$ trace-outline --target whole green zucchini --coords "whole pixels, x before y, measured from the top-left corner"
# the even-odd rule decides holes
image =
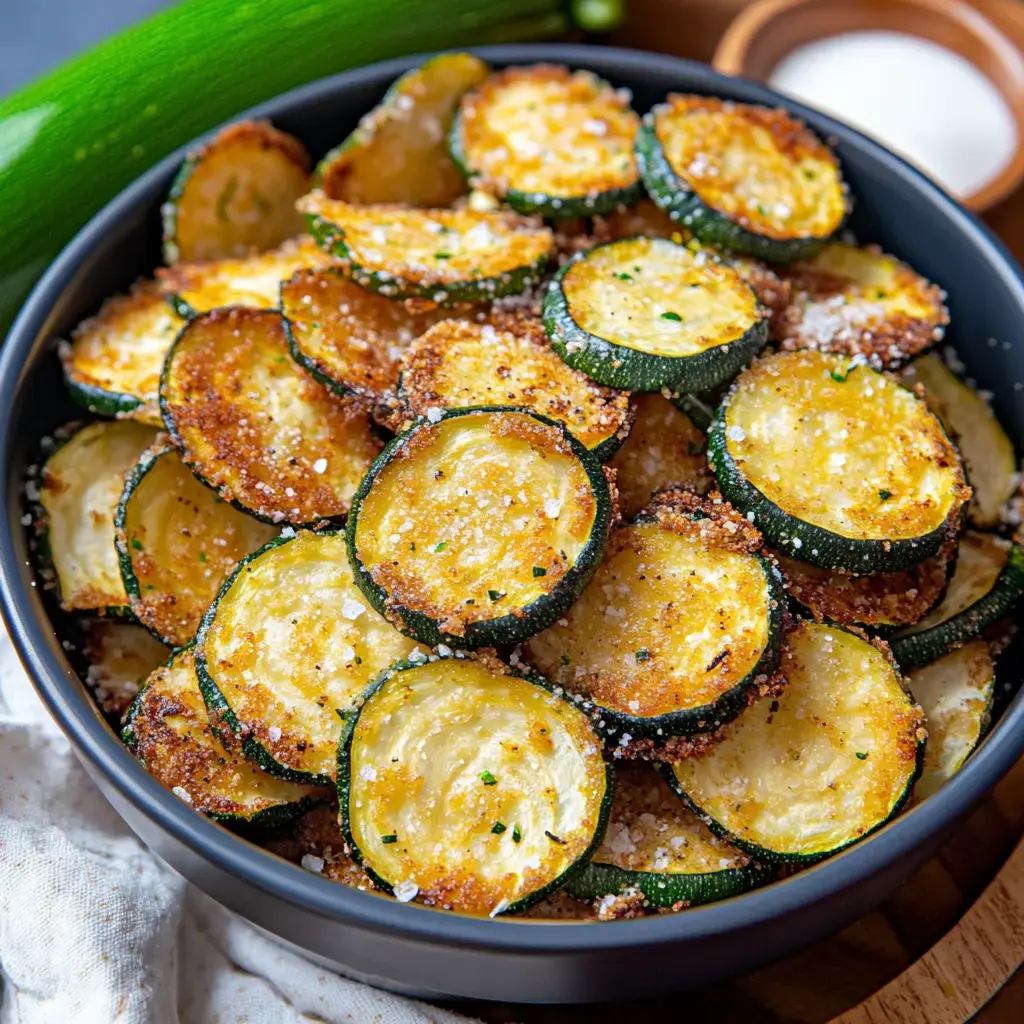
[[[174,149],[244,109],[298,85],[335,72],[411,52],[557,37],[568,25],[561,0],[443,0],[428,4],[413,0],[269,0],[243,3],[238,0],[188,0],[122,32],[0,102],[0,333],[6,330],[28,291],[62,247],[95,212],[148,167]]]

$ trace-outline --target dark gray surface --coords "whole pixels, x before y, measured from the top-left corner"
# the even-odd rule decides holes
[[[169,5],[174,0],[0,0],[0,97],[83,49],[92,45],[108,35],[156,10]]]
[[[595,926],[562,926],[533,921],[494,922],[402,905],[346,888],[287,864],[198,816],[147,774],[117,739],[74,674],[34,581],[22,518],[21,482],[41,436],[73,413],[51,344],[105,297],[153,267],[159,257],[159,208],[183,152],[163,160],[88,224],[41,280],[0,351],[0,532],[0,602],[13,641],[44,702],[106,795],[144,841],[191,882],[261,927],[346,972],[392,988],[520,1002],[618,1000],[658,994],[742,973],[840,928],[879,902],[932,856],[949,832],[1024,752],[1024,694],[1018,693],[981,749],[939,793],[865,842],[787,880],[734,899],[673,915]],[[996,410],[1018,445],[1024,440],[1024,392],[1012,384],[1024,379],[1024,354],[1018,325],[1024,321],[1024,279],[1004,248],[980,223],[909,166],[853,130],[752,83],[718,76],[706,66],[651,54],[604,48],[526,45],[486,48],[479,52],[497,65],[550,60],[593,69],[616,84],[633,86],[641,110],[673,88],[791,107],[823,134],[833,137],[857,203],[851,226],[861,237],[877,241],[949,289],[951,338],[980,387],[993,391]],[[423,58],[412,57],[335,76],[256,108],[320,154],[348,130],[397,74]],[[1006,682],[1020,679],[1020,659],[1006,660]]]

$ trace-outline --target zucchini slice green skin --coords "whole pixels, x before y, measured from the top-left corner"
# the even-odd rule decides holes
[[[703,241],[735,252],[746,253],[768,262],[785,263],[814,255],[842,225],[847,207],[845,192],[834,157],[809,129],[783,112],[732,104],[732,109],[767,126],[781,119],[786,135],[824,166],[831,165],[838,197],[836,214],[825,218],[821,233],[802,237],[774,237],[752,231],[704,201],[690,183],[673,168],[658,132],[658,118],[678,108],[684,110],[695,107],[721,114],[724,102],[711,98],[670,96],[667,105],[646,114],[636,137],[636,156],[641,175],[650,196],[673,220],[687,228]]]
[[[150,448],[129,472],[114,518],[118,556],[122,579],[134,614],[160,641],[175,649],[191,641],[206,609],[217,594],[224,577],[241,558],[268,542],[277,530],[219,500],[215,494],[197,480],[171,445]],[[135,502],[150,504],[137,510]]]
[[[374,698],[383,691],[390,680],[433,663],[450,661],[481,665],[491,673],[497,673],[539,688],[552,695],[541,704],[563,703],[569,708],[580,731],[593,737],[593,748],[588,743],[585,757],[601,759],[600,744],[585,715],[561,688],[552,686],[544,677],[523,668],[511,668],[492,656],[465,654],[460,651],[447,655],[432,655],[399,662],[383,671],[367,689],[357,707],[347,714],[338,746],[337,782],[340,827],[352,851],[352,858],[381,890],[396,895],[395,882],[384,877],[371,865],[355,834],[351,806],[354,781],[352,768],[354,740],[361,718],[372,710]],[[599,769],[604,789],[591,825],[592,835],[585,848],[555,877],[546,884],[507,902],[503,899],[489,910],[490,917],[510,915],[524,911],[565,884],[578,871],[584,867],[602,840],[612,802],[614,781],[611,766],[602,760]],[[489,829],[493,840],[518,844],[521,840],[518,823],[501,821],[503,829]],[[502,782],[500,770],[495,777],[489,770],[480,773],[481,785],[487,787],[488,794],[500,795]],[[441,894],[427,898],[429,902],[443,904],[447,893],[442,890]],[[551,837],[550,831],[547,835],[552,844],[565,845],[565,837]],[[480,913],[488,912],[483,907],[465,908]],[[394,842],[401,843],[405,837],[399,836]]]
[[[629,895],[631,890],[640,890],[649,906],[676,910],[717,901],[746,892],[773,879],[773,872],[716,838],[666,784],[658,769],[651,765],[619,762],[615,769],[615,791],[604,839],[587,866],[569,879],[565,890],[576,899],[590,900]]]
[[[625,390],[651,392],[666,389],[689,392],[707,390],[730,379],[764,347],[768,339],[768,318],[745,281],[734,271],[722,264],[693,255],[690,251],[670,241],[635,238],[601,244],[567,263],[548,285],[543,302],[543,321],[553,346],[566,363],[604,385]],[[639,288],[632,275],[640,268],[637,259],[649,256],[653,263],[659,256],[676,259],[689,268],[687,277],[703,278],[735,296],[750,296],[749,309],[745,311],[745,321],[738,335],[728,334],[715,345],[687,355],[667,355],[630,347],[583,328],[574,315],[572,298],[566,292],[581,275],[576,266],[592,261],[603,269],[609,262],[607,290]],[[660,313],[660,320],[685,323],[685,317],[670,309]],[[683,303],[686,290],[681,283],[677,304]],[[661,294],[662,301],[672,303],[672,299]],[[610,269],[621,262],[618,273]]]
[[[483,406],[439,411],[434,417],[417,420],[411,427],[388,443],[370,468],[352,502],[346,525],[349,562],[357,585],[375,610],[402,632],[432,647],[442,643],[454,648],[474,648],[518,643],[550,625],[572,605],[594,572],[602,556],[613,515],[612,495],[601,463],[561,424],[526,408]],[[375,581],[370,569],[363,563],[359,548],[359,527],[372,488],[388,468],[422,449],[425,433],[449,421],[484,414],[524,417],[557,432],[558,445],[580,464],[594,504],[594,513],[588,536],[568,569],[546,590],[523,607],[494,617],[459,621],[455,609],[446,609],[443,618],[407,605],[398,594],[394,595]],[[500,602],[504,592],[491,589],[488,594],[493,605]],[[442,540],[427,550],[440,554],[448,544]],[[554,576],[550,566],[543,572],[533,572],[536,579]],[[455,618],[461,632],[453,632],[443,624]],[[493,420],[496,430],[512,420]],[[452,572],[459,562],[453,561],[443,571]]]
[[[833,855],[871,835],[895,817],[906,804],[924,765],[927,735],[921,710],[904,690],[898,673],[882,652],[843,627],[805,622],[800,622],[787,641],[782,668],[789,681],[778,700],[768,699],[751,708],[725,739],[700,758],[661,766],[667,783],[714,833],[765,864],[810,865]],[[763,783],[757,757],[770,759],[774,769],[763,778],[778,779],[788,757],[788,746],[803,743],[827,742],[835,769],[832,789],[844,795],[838,769],[844,766],[847,775],[861,767],[872,773],[880,753],[893,757],[887,779],[865,790],[856,804],[857,812],[875,811],[860,827],[851,822],[825,849],[821,837],[824,825],[837,817],[839,809],[826,806],[811,824],[810,839],[796,838],[786,844],[761,836],[756,823],[742,825],[750,786]],[[877,750],[873,735],[853,737],[852,744],[872,745],[872,749],[849,751],[849,729],[824,728],[836,714],[835,695],[852,702],[857,679],[870,675],[862,668],[866,656],[874,662],[874,669],[889,669],[888,693],[884,706],[870,707],[863,701],[854,705],[850,721],[862,730],[890,728],[892,734],[881,737],[895,749]],[[827,674],[819,669],[802,673],[795,652],[810,645],[812,652],[824,648],[827,653],[855,642],[857,665],[845,673],[847,686],[819,684],[823,701],[815,711],[813,685]],[[743,793],[720,787],[718,793],[701,795],[694,776],[703,770],[707,780],[711,777],[700,761],[735,756],[735,745],[748,733],[753,733],[753,751],[739,752],[740,763],[718,772],[717,787],[731,786],[740,772],[748,788]],[[771,817],[771,826],[778,830],[789,807],[800,807],[796,785],[787,785],[777,796],[781,804],[768,816],[765,792],[754,798],[754,814]],[[828,805],[830,788],[822,782],[816,791]],[[789,743],[773,741],[772,732],[787,731]],[[800,716],[786,706],[804,697]],[[793,734],[801,727],[811,734],[801,739]],[[868,796],[877,807],[867,808]],[[806,780],[801,784],[805,789],[813,785]]]
[[[281,313],[244,307],[230,307],[211,311],[187,323],[168,355],[161,382],[160,403],[167,431],[197,477],[239,509],[267,522],[301,525],[344,515],[360,478],[381,448],[367,410],[357,400],[339,400],[292,361]],[[283,413],[273,415],[275,403],[283,407]]]
[[[890,642],[893,657],[904,671],[924,666],[981,635],[987,628],[1006,616],[1015,608],[1024,593],[1024,550],[1014,543],[1007,552],[1005,564],[990,590],[964,610],[937,624],[918,632],[902,633]],[[956,585],[955,574],[951,587]]]
[[[563,66],[543,65],[516,67],[497,73],[462,99],[449,136],[450,155],[458,168],[477,187],[500,197],[519,213],[556,218],[586,217],[610,212],[638,201],[644,194],[631,147],[640,121],[624,98],[606,82],[588,71],[571,72]],[[535,108],[531,115],[532,141],[547,151],[552,143],[561,147],[542,160],[514,150],[510,156],[508,138],[487,114],[497,97],[522,92],[518,102]],[[559,117],[548,138],[542,112],[552,103],[558,103]],[[564,181],[574,169],[583,180],[575,184]],[[573,138],[567,138],[567,127],[579,123]],[[604,163],[613,163],[600,174],[594,169]]]
[[[241,122],[226,126],[213,139],[188,156],[178,172],[162,211],[164,256],[167,263],[243,256],[253,249],[267,249],[298,233],[301,220],[294,210],[294,203],[309,187],[309,157],[300,141],[265,122]],[[222,181],[223,185],[211,203],[211,184]],[[266,198],[260,188],[273,184],[275,195]],[[254,175],[262,180],[245,182],[244,177]]]
[[[121,739],[151,775],[202,814],[238,832],[278,830],[292,823],[326,795],[324,791],[283,781],[264,774],[236,750],[226,745],[211,726],[196,677],[193,648],[189,646],[175,653],[165,667],[154,670],[125,714]],[[253,787],[244,801],[242,785]]]
[[[995,667],[988,642],[975,639],[938,660],[911,673],[907,680],[912,692],[923,708],[929,736],[922,773],[914,788],[914,802],[918,803],[934,793],[961,768],[985,735],[991,725],[996,679]]]
[[[855,573],[896,572],[931,557],[958,528],[970,490],[965,486],[958,455],[936,419],[920,420],[915,427],[929,430],[929,440],[944,449],[930,461],[933,465],[949,471],[948,510],[944,521],[918,536],[896,538],[850,537],[803,519],[781,507],[750,481],[737,463],[730,446],[748,440],[742,426],[727,424],[731,405],[753,385],[754,374],[811,372],[821,371],[823,390],[830,387],[829,372],[841,388],[852,374],[872,374],[876,393],[882,385],[907,391],[864,365],[848,368],[841,357],[806,351],[768,355],[737,380],[717,411],[708,434],[709,459],[722,492],[735,508],[748,515],[765,537],[769,545],[816,566],[828,569],[843,569]],[[878,490],[879,509],[892,496],[889,491]],[[739,430],[739,441],[731,438],[729,433]],[[833,398],[827,396],[822,399],[824,409]],[[845,371],[846,378],[834,375]],[[797,363],[808,363],[802,370]],[[921,411],[912,406],[915,415]]]
[[[62,610],[129,620],[134,618],[117,563],[114,520],[118,497],[124,485],[124,476],[157,436],[155,428],[130,420],[70,424],[56,432],[51,444],[44,447],[44,461],[40,472],[25,483],[33,522],[33,548],[46,589],[55,586]],[[109,520],[109,552],[106,548],[105,522]],[[91,454],[100,461],[89,462],[90,448],[96,448]],[[55,517],[65,525],[55,527]]]
[[[415,339],[403,357],[398,393],[414,416],[426,416],[429,409],[500,404],[530,408],[561,422],[602,462],[614,455],[630,433],[632,418],[628,395],[602,387],[580,372],[570,369],[554,352],[540,324],[532,318],[508,316],[487,324],[451,320],[433,327]]]
[[[346,261],[349,274],[358,285],[393,299],[420,298],[443,305],[481,302],[521,293],[540,283],[555,242],[550,230],[507,213],[468,210],[409,210],[393,205],[356,207],[313,193],[300,201],[299,207],[306,215],[310,233],[325,252]],[[374,230],[396,224],[422,248],[428,233],[437,249],[419,259],[417,267],[410,264],[402,247],[390,262],[379,250],[366,246],[363,236],[369,237],[373,246],[382,245],[371,238]],[[458,263],[443,246],[453,247],[458,239]],[[480,267],[487,259],[496,263],[489,271]],[[452,267],[462,267],[459,278]]]
[[[778,666],[786,620],[786,597],[782,578],[775,564],[754,548],[761,538],[742,518],[684,492],[665,492],[632,525],[613,532],[591,590],[566,615],[568,626],[554,626],[528,643],[527,652],[531,663],[570,692],[582,692],[604,736],[626,747],[632,739],[658,741],[715,732],[767,693]],[[688,653],[698,662],[692,673],[671,674],[687,653],[671,645],[672,634],[702,630],[706,624],[733,637],[722,651],[720,641]],[[659,713],[639,715],[643,704],[663,704],[666,689],[689,697],[698,685],[712,700]],[[763,645],[758,653],[760,627],[755,627],[736,613],[726,619],[726,605],[735,600],[743,607],[763,597]],[[717,553],[727,568],[721,568],[721,592],[712,592],[706,604],[696,602],[708,585],[702,578]],[[658,547],[680,534],[688,543],[680,553],[684,560],[668,583],[671,554]],[[629,581],[639,580],[642,591],[614,599],[626,607],[614,609],[606,595]],[[575,633],[596,620],[602,624],[592,645]],[[738,677],[728,662],[738,649],[749,668]],[[603,659],[580,666],[582,648]],[[684,580],[695,571],[700,582],[687,592]],[[643,615],[647,599],[657,608],[654,616]],[[731,684],[723,691],[717,675],[723,673]],[[620,668],[631,653],[636,669]],[[626,710],[629,695],[635,695],[636,711]],[[674,600],[692,612],[673,610]],[[649,565],[660,566],[652,581]],[[658,671],[668,661],[668,673]]]
[[[416,645],[364,609],[343,561],[344,537],[340,529],[283,533],[240,561],[205,614],[196,637],[196,667],[199,684],[216,729],[229,743],[239,741],[243,755],[277,778],[307,784],[332,784],[341,722],[337,712],[351,706],[373,676],[392,661],[409,656]],[[275,693],[274,677],[284,675],[289,699]],[[241,617],[247,621],[234,627],[232,603],[241,604]],[[310,587],[312,595],[308,604],[301,603],[302,587]],[[222,654],[228,668],[222,674],[219,663]]]
[[[403,203],[411,206],[433,208],[449,206],[466,191],[462,175],[453,163],[447,149],[448,134],[460,97],[484,79],[490,71],[487,64],[469,53],[443,53],[393,81],[379,105],[361,119],[356,129],[320,161],[314,172],[314,184],[332,198],[364,205],[378,203]]]

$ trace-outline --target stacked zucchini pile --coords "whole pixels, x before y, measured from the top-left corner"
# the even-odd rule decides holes
[[[407,75],[314,170],[299,141],[262,122],[232,125],[186,160],[164,208],[166,266],[84,322],[60,349],[68,388],[97,418],[50,437],[27,493],[43,579],[67,613],[90,616],[87,678],[145,768],[191,806],[333,879],[437,907],[493,916],[517,912],[611,918],[685,907],[737,894],[855,843],[951,777],[978,743],[991,718],[997,654],[1024,586],[1024,555],[1004,534],[1016,482],[1014,449],[983,399],[930,352],[948,321],[941,291],[891,255],[838,238],[850,204],[835,154],[786,112],[680,95],[638,118],[627,94],[587,72],[545,65],[494,72],[472,55],[446,53]]]

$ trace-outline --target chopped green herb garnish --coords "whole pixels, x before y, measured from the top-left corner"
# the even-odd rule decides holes
[[[522,839],[522,833],[519,824],[516,822],[513,826],[512,834],[512,838],[515,843],[520,843]]]
[[[696,456],[704,453],[704,447],[702,444],[694,442],[688,442],[687,447],[687,453],[691,456]]]
[[[561,654],[561,660],[562,664],[568,666],[571,662],[571,657],[567,654]]]
[[[390,834],[386,835],[381,835],[381,842],[384,844],[393,844],[398,842],[398,838],[397,834]]]
[[[503,592],[498,591],[494,590],[488,590],[488,595],[491,600],[494,601],[500,600],[503,596],[505,596]]]
[[[150,591],[155,590],[155,585],[149,584],[145,584],[143,588],[146,591]]]
[[[547,572],[546,568],[538,566],[533,566],[532,573],[534,577],[542,577],[546,576]]]
[[[860,760],[866,760],[869,756],[867,752],[857,752],[856,757]]]
[[[445,549],[447,545],[447,541],[443,541],[436,544],[435,545],[432,550],[436,553],[440,553]]]
[[[134,537],[131,542],[132,548],[137,551],[143,551],[143,545],[141,541]]]
[[[549,831],[545,829],[544,833],[549,839],[557,844],[561,845],[565,845],[567,841],[555,835]]]
[[[320,329],[320,323],[316,321],[312,321],[311,325],[313,329]]]
[[[667,311],[660,314],[661,319],[677,322],[681,322],[682,318],[680,315],[672,311]]]
[[[629,274],[625,272],[620,272],[615,274],[615,277],[622,281],[631,282],[633,281],[633,277]]]
[[[469,605],[474,605],[475,603],[475,599],[470,598],[472,599],[469,599],[465,600],[464,604]]]
[[[497,780],[493,774],[488,770],[484,770],[479,776],[485,785],[492,785],[496,784]]]
[[[885,501],[892,497],[892,492],[886,489],[881,489],[878,493],[881,501]]]
[[[452,259],[452,254],[448,252],[436,252],[434,255],[435,259],[442,260]]]
[[[206,552],[201,551],[199,554],[199,562],[206,563],[208,559]]]
[[[500,835],[506,831],[506,826],[500,821],[496,821],[492,827],[491,832],[496,835]]]
[[[635,658],[638,663],[645,662],[650,659],[650,654],[648,648],[640,648],[635,653]]]
[[[362,663],[362,659],[361,657],[357,655],[354,660],[356,665],[361,665]]]
[[[835,381],[839,383],[844,383],[847,379],[849,373],[842,373],[839,371],[832,370],[830,373],[831,378]]]
[[[416,547],[415,542],[411,542],[410,545],[410,551],[414,552],[416,551]]]

